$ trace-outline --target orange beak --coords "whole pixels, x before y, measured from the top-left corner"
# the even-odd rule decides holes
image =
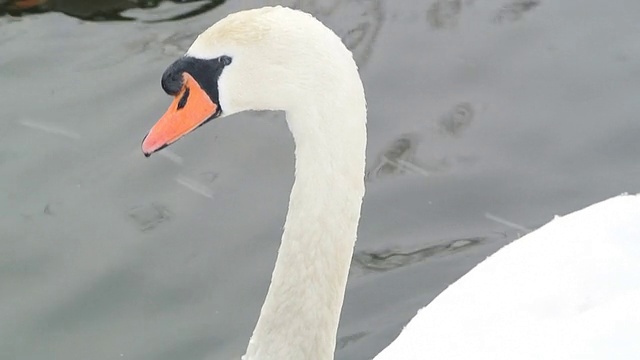
[[[19,1],[14,1],[13,6],[14,6],[19,9],[29,9],[43,4],[47,2],[47,0],[17,0]]]
[[[184,84],[167,111],[152,128],[144,139],[142,145],[142,151],[147,157],[176,141],[180,138],[198,127],[217,114],[219,107],[215,104],[192,76],[187,73],[183,73]]]

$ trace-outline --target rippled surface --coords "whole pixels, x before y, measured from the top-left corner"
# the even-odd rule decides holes
[[[158,155],[146,160],[139,149],[141,138],[170,103],[158,84],[166,66],[183,53],[197,34],[227,13],[267,3],[263,1],[225,2],[209,11],[171,22],[215,2],[163,3],[128,7],[116,13],[133,21],[87,22],[60,12],[0,18],[0,76],[3,93],[0,110],[0,351],[6,359],[238,359],[243,353],[269,282],[292,180],[293,143],[280,113],[243,114],[211,123]],[[339,334],[337,359],[368,359],[385,347],[416,311],[482,259],[521,234],[559,215],[620,193],[640,191],[640,127],[638,120],[640,4],[632,1],[559,2],[523,0],[398,2],[389,0],[301,1],[284,2],[313,13],[338,32],[353,51],[360,66],[369,102],[369,139],[366,195],[360,231]]]

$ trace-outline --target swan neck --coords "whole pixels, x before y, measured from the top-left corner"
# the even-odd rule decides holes
[[[308,109],[300,112],[287,111],[287,120],[295,142],[295,180],[292,188],[282,240],[268,293],[244,360],[298,359],[317,360],[332,360],[335,349],[336,336],[357,229],[364,190],[364,175],[366,136],[366,113],[363,95],[349,105],[332,109],[332,114],[323,114],[321,110]]]

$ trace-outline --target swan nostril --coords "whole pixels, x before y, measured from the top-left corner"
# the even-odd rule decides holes
[[[184,84],[184,65],[182,59],[179,59],[169,66],[165,71],[162,76],[161,83],[163,89],[167,94],[176,96],[182,89]]]
[[[189,87],[185,87],[185,90],[177,105],[177,109],[175,110],[179,110],[185,107],[190,93]]]
[[[218,61],[224,65],[225,66],[226,66],[232,63],[232,58],[226,55],[225,55],[218,57]]]

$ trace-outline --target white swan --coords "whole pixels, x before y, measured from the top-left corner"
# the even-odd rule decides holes
[[[245,354],[244,360],[305,360],[333,358],[336,335],[363,197],[366,136],[366,109],[363,88],[352,56],[336,35],[308,14],[281,7],[270,7],[231,14],[201,34],[185,55],[166,70],[161,81],[165,91],[176,97],[167,112],[150,131],[141,146],[147,157],[209,120],[247,110],[285,110],[287,121],[295,140],[295,178],[281,244],[272,279],[261,313]],[[396,341],[379,355],[378,359],[521,359],[525,358],[556,359],[585,358],[600,354],[602,359],[640,358],[640,320],[636,308],[640,301],[640,197],[628,196],[612,199],[556,221],[504,248],[457,282],[419,313]]]

